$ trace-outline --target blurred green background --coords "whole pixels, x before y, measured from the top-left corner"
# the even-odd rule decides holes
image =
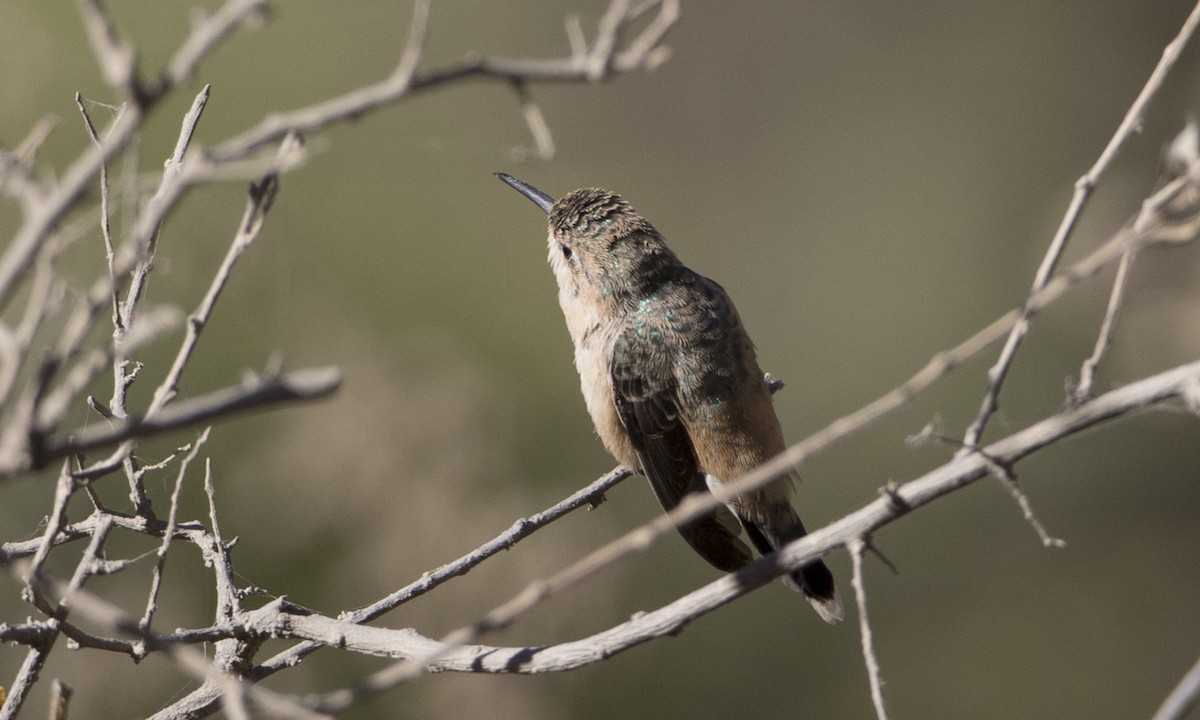
[[[225,536],[240,536],[234,559],[244,581],[330,614],[370,602],[577,489],[612,467],[585,414],[544,251],[544,217],[490,174],[504,169],[556,195],[594,184],[621,192],[662,231],[683,259],[730,290],[769,370],[788,384],[775,401],[789,440],[799,440],[900,383],[928,359],[1021,302],[1078,177],[1093,163],[1191,7],[1182,1],[685,3],[662,69],[601,84],[534,86],[559,150],[552,163],[518,164],[512,150],[530,141],[511,89],[500,83],[470,82],[432,92],[309,138],[313,161],[287,178],[263,235],[238,267],[183,381],[184,396],[215,389],[280,357],[285,368],[339,364],[347,380],[335,400],[221,424],[209,444]],[[875,538],[900,574],[869,558],[866,578],[888,702],[897,718],[1148,717],[1200,652],[1200,448],[1194,416],[1160,409],[1121,420],[1044,451],[1016,468],[1043,521],[1068,547],[1046,551],[998,484],[986,480],[899,521]],[[539,677],[431,676],[355,707],[348,718],[867,717],[872,713],[854,622],[826,628],[800,599],[775,584],[666,638],[578,672]],[[203,65],[193,84],[157,110],[143,142],[143,169],[154,170],[170,152],[182,112],[204,82],[214,86],[196,141],[214,145],[273,111],[301,106],[387,76],[402,51],[410,3],[280,2],[259,30],[240,33]],[[40,160],[49,178],[87,145],[72,94],[110,102],[71,2],[0,1],[0,140],[10,149],[47,112],[62,117]],[[956,438],[975,414],[996,348],[956,371],[905,410],[804,465],[797,503],[811,528],[868,503],[886,481],[906,481],[950,458],[953,447],[906,448],[904,439],[935,418]],[[437,637],[658,512],[642,479],[630,479],[595,511],[578,513],[382,621]],[[1193,246],[1140,257],[1099,391],[1200,357],[1200,250]],[[718,576],[674,536],[538,610],[488,643],[530,645],[576,639],[668,602]],[[1083,286],[1036,319],[986,438],[995,439],[1057,410],[1096,336],[1112,272]],[[606,3],[492,2],[434,2],[425,69],[470,53],[546,57],[567,53],[563,17],[578,12],[590,37]],[[1191,47],[1096,194],[1066,256],[1081,257],[1127,219],[1155,183],[1159,150],[1200,106],[1200,47]],[[194,307],[242,214],[243,184],[195,191],[165,226],[147,302]],[[157,657],[144,663],[58,647],[44,675],[74,684],[73,717],[141,717],[195,686]],[[112,13],[152,74],[185,36],[194,3],[110,2]],[[211,581],[190,548],[171,553],[158,629],[208,623]],[[279,690],[314,691],[350,684],[383,663],[325,650],[268,683]],[[0,487],[2,540],[34,536],[54,494],[50,476]],[[88,585],[140,614],[150,570],[140,570]],[[98,235],[77,245],[64,264],[82,286],[103,267]],[[146,351],[140,402],[165,370],[174,339]],[[0,622],[25,618],[15,582],[5,582]],[[0,648],[0,685],[11,682],[25,651]],[[205,515],[199,473],[185,487],[187,517]],[[121,479],[110,477],[100,492],[117,509],[129,506]],[[194,436],[184,433],[140,450],[151,461]],[[151,547],[124,536],[109,544],[114,556]],[[9,237],[19,218],[11,202],[0,207],[0,227]],[[830,562],[848,596],[849,559],[840,552]],[[167,472],[149,488],[164,503],[175,473]],[[56,556],[56,570],[69,573],[81,547]],[[40,717],[48,686],[40,686],[26,714]],[[97,423],[81,402],[71,424]]]

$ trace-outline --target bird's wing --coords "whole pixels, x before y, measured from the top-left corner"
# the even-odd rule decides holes
[[[641,462],[643,472],[664,509],[670,511],[689,493],[709,493],[707,485],[685,426],[679,420],[676,401],[677,389],[666,350],[631,327],[624,331],[616,341],[610,367],[615,406]],[[721,505],[715,512],[680,526],[679,531],[690,546],[711,564],[726,572],[738,569],[751,560],[751,551],[738,537],[741,527],[730,511]]]

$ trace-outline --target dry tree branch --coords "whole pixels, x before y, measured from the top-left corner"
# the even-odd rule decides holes
[[[152,415],[162,409],[177,393],[179,381],[220,296],[229,280],[234,266],[260,233],[279,188],[278,174],[273,172],[251,187],[244,214],[234,238],[205,295],[197,308],[188,318],[186,336],[167,375],[156,389],[147,413]],[[289,158],[302,156],[302,144],[295,134],[288,136],[280,147],[276,157],[283,163]]]
[[[25,203],[26,211],[22,224],[0,258],[0,308],[5,307],[36,254],[68,211],[78,203],[88,184],[102,165],[132,142],[143,125],[148,110],[191,74],[200,61],[219,45],[245,19],[263,6],[263,2],[252,0],[229,0],[206,22],[198,24],[168,66],[171,71],[163,74],[152,93],[132,78],[137,86],[130,103],[103,135],[105,141],[81,154],[60,176],[52,189],[36,186],[27,189],[27,195],[37,199]],[[77,0],[91,41],[100,40],[100,54],[105,55],[113,34],[104,28],[112,26],[97,0]],[[101,69],[107,77],[118,77],[135,71],[115,67]],[[2,163],[7,171],[13,164],[6,161]],[[102,65],[109,60],[100,58]]]
[[[978,453],[949,460],[946,464],[892,490],[876,500],[768,556],[660,608],[585,639],[547,647],[501,648],[471,645],[480,635],[513,622],[524,610],[605,564],[611,558],[645,546],[647,538],[672,527],[669,517],[662,516],[595,551],[577,563],[526,590],[473,625],[462,628],[435,642],[409,631],[357,627],[301,609],[290,612],[276,626],[300,631],[324,642],[379,655],[405,655],[411,659],[382,670],[357,687],[312,696],[304,702],[322,712],[337,712],[366,696],[394,686],[427,671],[530,673],[562,671],[590,664],[651,639],[677,633],[690,622],[816,558],[868,536],[906,514],[991,473],[990,465]],[[1061,411],[985,448],[986,456],[1010,465],[1041,449],[1105,421],[1182,397],[1193,383],[1200,381],[1200,362],[1193,362],[1123,386],[1081,405]],[[282,602],[270,612],[288,609]]]
[[[259,378],[167,405],[153,417],[130,417],[106,427],[95,425],[83,428],[58,439],[48,439],[38,451],[33,468],[41,467],[49,461],[130,440],[155,435],[188,426],[201,424],[242,411],[262,408],[282,403],[322,399],[332,394],[340,386],[341,374],[337,368],[327,367],[294,371],[274,377]],[[74,474],[80,478],[93,478],[112,470],[97,464]],[[31,467],[0,466],[0,481],[8,478]]]
[[[162,637],[163,642],[210,642],[241,636],[278,635],[281,627],[287,628],[287,636],[305,641],[278,654],[248,671],[247,678],[257,681],[296,664],[313,652],[324,647],[347,648],[357,652],[395,657],[396,650],[416,642],[423,653],[434,642],[410,631],[395,631],[362,625],[460,575],[501,551],[510,549],[523,539],[582,506],[594,507],[603,502],[605,493],[633,473],[628,468],[618,467],[560,502],[527,518],[519,519],[506,531],[469,553],[423,576],[413,583],[366,607],[340,614],[336,620],[291,605],[282,600],[244,615],[240,619],[242,631],[233,625],[234,616],[218,614],[218,624],[210,628],[176,633]],[[198,717],[213,709],[220,698],[220,687],[207,683],[155,716],[160,720],[168,718]],[[33,551],[15,544],[3,549],[10,558]],[[214,506],[210,513],[217,547],[221,547]],[[324,642],[338,634],[344,639],[340,644]],[[218,590],[219,598],[228,593]]]
[[[73,694],[73,689],[57,678],[51,682],[51,700],[49,714],[49,720],[68,720],[68,714],[69,702]]]
[[[1074,194],[1067,210],[1035,275],[1029,298],[1012,327],[999,358],[987,373],[988,383],[979,411],[965,433],[961,453],[971,452],[978,445],[986,424],[998,406],[998,395],[1017,352],[1028,330],[1030,321],[1038,310],[1031,302],[1048,284],[1069,239],[1093,190],[1121,147],[1140,127],[1143,114],[1163,83],[1200,23],[1200,3],[1197,3],[1174,39],[1166,46],[1158,63],[1094,165],[1076,182]]]
[[[39,120],[13,151],[0,148],[0,188],[6,196],[19,202],[26,213],[35,203],[41,201],[42,189],[31,173],[37,152],[60,119],[54,115],[48,115]]]
[[[218,160],[240,157],[291,132],[304,133],[358,117],[417,93],[472,78],[502,81],[510,83],[599,81],[615,74],[654,69],[667,58],[661,43],[679,15],[679,0],[657,0],[659,15],[623,50],[617,50],[616,37],[632,19],[628,0],[613,0],[605,15],[591,50],[585,54],[545,60],[470,57],[455,64],[421,73],[417,71],[420,43],[424,36],[424,2],[416,2],[409,41],[399,64],[388,78],[337,97],[295,110],[268,115],[256,126],[216,146],[211,155]]]
[[[1132,265],[1137,256],[1136,248],[1132,248],[1123,255],[1119,264],[1104,316],[1092,354],[1081,364],[1079,384],[1070,392],[1072,401],[1079,402],[1091,396],[1095,378],[1095,373],[1112,339],[1118,313],[1123,302]],[[1167,177],[1185,176],[1192,172],[1200,158],[1200,126],[1190,120],[1185,127],[1170,144],[1165,155],[1163,164],[1164,172]],[[1169,209],[1165,214],[1176,214],[1183,220],[1196,209],[1186,201],[1174,203],[1179,207]]]
[[[458,648],[484,632],[512,623],[524,610],[626,553],[643,547],[675,525],[713,509],[701,500],[688,499],[678,509],[612,544],[544,582],[530,588],[477,623],[437,643],[422,638],[427,653],[407,655],[416,661],[386,669],[358,687],[311,699],[315,706],[330,711],[421,673],[426,669],[456,669],[446,658],[470,658],[461,668],[495,672],[546,672],[585,664],[665,633],[676,632],[694,618],[732,600],[787,570],[854,539],[867,537],[871,531],[914,508],[993,470],[990,463],[1012,464],[1024,451],[1005,456],[1000,442],[981,453],[955,461],[944,468],[961,468],[959,475],[939,480],[947,488],[915,501],[904,492],[921,484],[920,480],[887,493],[879,501],[838,522],[724,580],[729,582],[718,595],[691,595],[657,613],[637,618],[634,626],[621,626],[575,644],[541,648]],[[1054,301],[1075,284],[1117,259],[1126,248],[1159,243],[1175,244],[1195,233],[1194,220],[1176,227],[1162,224],[1164,210],[1188,196],[1188,179],[1177,178],[1147,200],[1139,217],[1102,247],[1045,286],[1030,302],[1040,307]],[[747,478],[737,492],[744,492],[753,482],[765,482],[795,462],[862,427],[842,420],[794,447],[786,455]],[[207,685],[162,713],[160,717],[193,717],[205,713],[220,696],[220,689]],[[1165,391],[1161,386],[1140,389],[1159,394],[1144,400],[1148,403],[1171,397],[1186,397],[1200,380],[1195,374],[1200,368],[1184,366],[1185,378],[1173,373],[1165,382],[1178,383]],[[1063,434],[1124,411],[1105,409],[1112,393],[1069,412],[1090,413],[1079,427],[1069,418]],[[303,645],[262,664],[263,676],[299,658],[308,650]],[[1020,314],[1015,310],[988,328],[996,340]],[[880,399],[897,398],[902,405],[912,395],[904,391],[911,382]],[[982,349],[977,336],[950,353]],[[360,633],[375,633],[375,629],[338,632],[341,644]],[[826,531],[840,531],[835,540],[815,547]],[[315,643],[330,637],[309,626],[310,640]],[[1031,444],[1029,452],[1061,437],[1055,435]],[[1037,426],[1030,431],[1071,416],[1068,411]],[[192,638],[220,636],[217,630],[195,633]],[[305,624],[289,616],[288,628]],[[862,417],[863,410],[848,417]],[[878,408],[879,400],[866,409]]]
[[[329,393],[339,381],[332,370],[307,371],[172,403],[182,370],[235,259],[257,233],[274,188],[274,174],[295,166],[297,142],[285,140],[278,155],[268,158],[244,152],[221,155],[184,154],[207,96],[207,89],[198,97],[180,135],[180,141],[153,198],[133,214],[119,249],[111,241],[106,179],[110,157],[135,145],[149,109],[191,75],[200,61],[233,30],[266,6],[264,2],[229,0],[211,16],[198,23],[155,83],[138,78],[135,49],[120,39],[100,0],[77,0],[95,59],[106,79],[127,100],[123,110],[105,131],[97,131],[84,111],[93,143],[53,186],[41,187],[25,169],[23,154],[3,156],[7,191],[19,194],[28,211],[14,239],[0,258],[0,305],[12,297],[33,257],[41,255],[57,223],[80,198],[89,179],[101,173],[101,227],[105,237],[108,278],[97,282],[69,319],[36,386],[21,399],[24,410],[10,415],[4,436],[6,452],[0,455],[0,477],[9,477],[60,457],[119,442],[127,443],[111,458],[72,474],[74,479],[87,482],[124,465],[132,483],[137,486],[145,469],[129,462],[132,439],[268,402]],[[189,320],[188,334],[174,364],[142,417],[135,417],[125,408],[125,394],[141,366],[126,369],[125,360],[134,346],[133,319],[151,263],[158,227],[187,190],[194,184],[250,174],[273,176],[256,190],[258,205],[246,219],[202,306]],[[55,522],[50,548],[75,537],[96,537],[96,517],[134,531],[164,534],[159,563],[176,534],[198,544],[209,541],[189,527],[174,527],[174,513],[164,528],[150,513],[148,500],[135,488],[136,516],[107,515],[93,495],[98,514],[91,520],[64,528]],[[114,365],[114,396],[110,407],[89,401],[110,423],[109,427],[89,427],[71,435],[53,436],[70,399],[107,359]],[[610,67],[602,75],[632,70],[637,62],[647,69],[666,56],[649,35],[663,36],[670,25],[665,15],[648,25],[632,55],[615,44],[590,56]],[[421,59],[429,5],[418,1],[407,45],[391,81],[401,87],[411,83]],[[113,303],[115,338],[111,350],[84,352],[84,343],[104,302]],[[146,652],[135,643],[94,636],[64,624],[64,629],[85,646],[115,649],[139,657]],[[217,572],[219,601],[229,613],[238,612],[231,568]],[[624,24],[620,14],[638,15],[656,3],[640,3],[636,9],[617,1],[606,17],[614,22],[604,28],[615,37]],[[425,79],[425,88],[492,72],[482,64],[475,68]],[[524,108],[543,154],[551,147],[537,131],[531,98]],[[445,569],[439,582],[480,561],[486,552]],[[315,127],[362,114],[372,108],[361,106],[342,116],[319,120]],[[120,303],[118,283],[130,271],[133,277],[124,304]],[[136,328],[144,339],[149,328],[165,324],[140,316]],[[412,597],[437,585],[417,582],[399,598]],[[14,360],[23,359],[23,343],[10,343]],[[516,529],[510,543],[531,531],[537,523]],[[225,550],[217,535],[214,561],[219,561]],[[52,389],[53,378],[64,371],[67,377]],[[115,561],[105,566],[113,571],[125,565]],[[228,656],[226,660],[249,660],[253,652],[243,657]],[[271,142],[293,130],[283,128]],[[205,480],[212,504],[210,477]],[[211,511],[215,534],[215,505]]]

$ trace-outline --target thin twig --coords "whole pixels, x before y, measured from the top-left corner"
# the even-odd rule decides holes
[[[97,149],[94,145],[63,172],[55,186],[55,191],[47,195],[25,214],[22,225],[0,256],[0,309],[6,306],[31,263],[65,215],[74,207],[104,162],[121,150],[141,125],[144,116],[138,106],[132,106],[122,113],[104,135],[104,140]]]
[[[25,168],[32,168],[38,151],[60,120],[59,116],[51,114],[40,119],[21,142],[17,146],[12,152]]]
[[[5,195],[18,201],[26,213],[30,212],[44,197],[45,190],[32,174],[32,169],[37,152],[49,134],[57,124],[58,116],[48,115],[39,121],[12,152],[0,148],[0,188]]]
[[[279,190],[278,175],[270,174],[251,187],[242,219],[223,260],[210,283],[205,295],[194,312],[188,318],[186,335],[166,376],[155,390],[146,415],[152,416],[161,410],[177,393],[179,381],[198,343],[202,331],[211,317],[217,301],[229,280],[236,263],[261,232],[267,215]],[[285,158],[300,148],[299,138],[292,134],[280,147],[278,155]]]
[[[96,348],[85,354],[74,363],[56,388],[45,395],[39,405],[35,423],[36,431],[42,433],[50,432],[58,427],[80,395],[106,367],[114,367],[114,373],[126,390],[136,376],[139,365],[134,364],[131,371],[127,372],[128,362],[124,357],[178,327],[182,314],[178,309],[168,306],[160,306],[141,313],[137,324],[128,334],[124,334],[119,345],[112,343]],[[125,418],[127,414],[122,403],[120,407],[108,406],[107,413],[114,418]]]
[[[55,276],[54,257],[56,250],[53,243],[44,248],[35,265],[30,291],[22,318],[15,331],[0,333],[0,406],[6,401],[13,389],[22,366],[29,358],[29,351],[36,333],[46,319],[57,309],[64,291],[64,283]]]
[[[141,296],[145,278],[152,266],[153,257],[166,208],[172,206],[174,198],[168,201],[173,187],[181,184],[178,180],[183,170],[184,159],[210,95],[211,86],[206,84],[194,99],[190,108],[184,116],[174,151],[168,159],[158,188],[148,201],[144,217],[140,218],[138,224],[139,231],[135,231],[133,241],[140,261],[134,272],[122,314],[124,322],[127,326],[132,323],[134,310]]]
[[[144,613],[138,624],[139,629],[143,632],[149,632],[157,606],[157,599],[161,586],[166,560],[177,523],[179,501],[183,484],[189,465],[193,461],[208,438],[211,426],[202,432],[182,459],[171,496],[166,530],[163,534],[163,539],[156,553],[157,559],[152,575],[151,585]]]
[[[24,579],[26,584],[26,594],[32,595],[31,585],[40,574],[55,540],[67,523],[66,513],[71,497],[77,489],[77,485],[70,471],[70,461],[63,464],[57,483],[52,511],[46,522],[46,528]]]
[[[107,168],[107,162],[101,162],[100,169],[101,214],[100,222],[108,270],[112,287],[112,318],[115,330],[118,335],[123,335],[125,328],[121,317],[119,299],[114,264],[114,248],[111,235],[109,204],[109,188]],[[75,101],[84,120],[87,131],[94,144],[99,147],[100,139],[83,102],[82,94],[76,92]]]
[[[1092,354],[1081,364],[1079,384],[1073,389],[1072,398],[1074,402],[1081,402],[1092,395],[1096,371],[1111,341],[1118,313],[1123,301],[1128,282],[1129,271],[1137,252],[1131,249],[1122,255],[1113,284],[1103,321]]]
[[[871,697],[878,720],[888,720],[888,715],[883,694],[883,683],[878,662],[873,643],[873,636],[867,613],[867,598],[863,574],[863,557],[866,544],[862,538],[854,538],[848,546],[852,562],[853,571],[851,583],[855,594],[858,611],[862,650],[870,687]]]

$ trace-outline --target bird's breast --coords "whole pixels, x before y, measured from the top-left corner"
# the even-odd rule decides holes
[[[620,328],[619,320],[604,317],[592,307],[580,301],[579,297],[560,293],[560,300],[566,321],[575,349],[575,362],[585,403],[597,433],[608,451],[621,463],[633,467],[638,467],[638,458],[615,408],[610,368],[613,347]]]

